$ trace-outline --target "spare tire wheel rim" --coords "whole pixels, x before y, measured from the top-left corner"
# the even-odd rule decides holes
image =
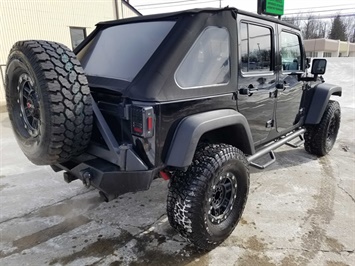
[[[208,216],[210,221],[214,224],[219,224],[226,220],[231,212],[233,208],[235,201],[237,197],[237,182],[236,177],[233,173],[229,172],[225,172],[219,176],[215,185],[213,185],[210,191],[208,201],[209,205]]]
[[[20,117],[23,123],[23,126],[30,136],[34,138],[39,136],[40,132],[39,127],[40,129],[40,109],[38,96],[34,88],[34,83],[30,76],[26,73],[22,73],[19,77],[17,89],[18,90],[19,98],[17,101],[20,106]]]

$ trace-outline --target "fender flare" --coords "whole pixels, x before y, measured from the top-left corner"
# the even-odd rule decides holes
[[[319,124],[328,103],[331,95],[343,96],[342,95],[342,88],[339,86],[331,84],[326,83],[322,83],[317,85],[313,88],[314,92],[312,100],[305,120],[305,124]]]
[[[213,130],[231,126],[231,130],[235,131],[235,137],[240,138],[244,146],[243,152],[247,154],[251,154],[255,153],[254,145],[248,122],[244,116],[236,111],[231,109],[222,109],[202,113],[189,116],[185,118],[178,124],[168,150],[165,162],[166,165],[180,168],[187,167],[192,163],[196,148],[202,135]]]

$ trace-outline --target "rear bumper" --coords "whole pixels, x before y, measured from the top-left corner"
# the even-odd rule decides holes
[[[158,169],[138,171],[121,171],[119,167],[105,160],[99,158],[95,158],[84,162],[76,163],[71,161],[52,166],[53,170],[58,171],[64,170],[65,171],[64,175],[67,182],[70,182],[76,179],[81,179],[87,186],[91,185],[104,193],[107,199],[111,199],[115,198],[119,195],[129,192],[134,192],[148,190],[152,181],[158,172]]]

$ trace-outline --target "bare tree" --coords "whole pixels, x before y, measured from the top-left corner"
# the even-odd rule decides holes
[[[307,19],[303,21],[303,26],[301,27],[304,40],[305,39],[311,39],[324,38],[328,35],[327,34],[329,27],[329,23],[325,20],[318,18],[317,18],[312,14],[307,17]]]
[[[300,28],[304,39],[308,39],[325,38],[327,37],[331,28],[331,24],[329,19],[325,19],[318,17],[311,13],[306,17],[300,13],[296,14],[298,15],[292,16],[285,16],[281,19]]]
[[[317,29],[316,20],[313,14],[312,14],[307,17],[307,20],[304,21],[302,29],[302,34],[304,39],[313,39],[318,37]]]
[[[350,42],[355,42],[355,18],[354,16],[350,16],[348,17],[344,17],[343,19],[343,23],[345,26],[347,38]]]
[[[302,26],[301,25],[302,17],[301,13],[296,14],[298,15],[292,16],[286,16],[282,17],[282,20],[298,27]]]

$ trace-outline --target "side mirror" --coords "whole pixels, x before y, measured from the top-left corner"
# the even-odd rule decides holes
[[[312,63],[312,67],[311,72],[313,75],[322,75],[324,74],[326,70],[327,60],[325,59],[313,59]]]

